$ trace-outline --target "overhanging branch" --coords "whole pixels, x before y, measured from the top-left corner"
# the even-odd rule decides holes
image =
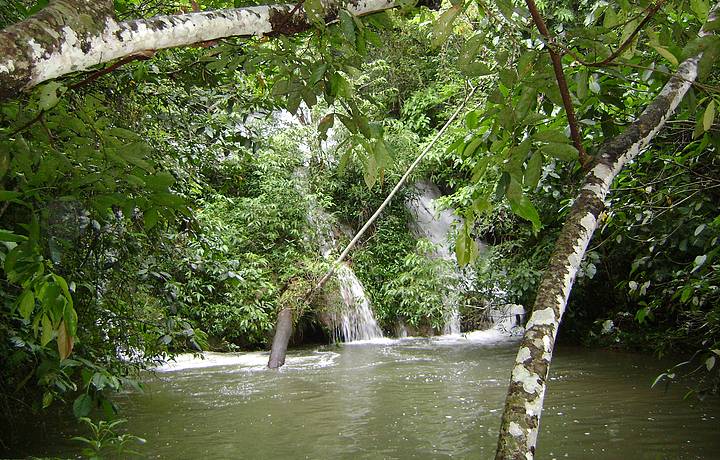
[[[575,114],[567,83],[562,66],[562,57],[553,49],[552,44],[553,38],[544,21],[534,1],[535,0],[525,0],[536,27],[547,42],[547,49],[551,59],[556,79],[562,99],[568,122],[574,146],[578,151],[581,164],[586,165],[591,161],[584,148],[582,141],[582,137]]]
[[[54,0],[49,6],[33,17],[0,31],[0,100],[16,96],[18,92],[52,79],[97,65],[145,52],[190,45],[233,36],[243,37],[297,33],[309,29],[312,25],[303,7],[299,8],[297,4],[279,4],[161,16],[145,19],[117,22],[113,17],[112,2],[85,0]],[[400,5],[394,0],[342,0],[325,3],[325,20],[333,21],[342,7],[356,17],[393,8]]]

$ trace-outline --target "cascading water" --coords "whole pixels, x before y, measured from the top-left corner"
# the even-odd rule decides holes
[[[339,291],[342,302],[340,308],[330,314],[335,341],[348,342],[384,338],[383,334],[373,315],[370,302],[361,283],[350,266],[346,263],[341,263],[334,272],[339,285]],[[315,231],[315,237],[320,251],[324,258],[332,259],[332,252],[337,246],[335,231],[340,228],[331,216],[327,214],[323,208],[319,206],[308,188],[307,167],[312,150],[310,145],[301,141],[298,146],[300,150],[305,156],[305,164],[296,171],[301,192],[308,196],[308,222]],[[294,117],[288,111],[279,111],[275,117],[279,121],[286,124],[303,125],[302,121]],[[326,146],[332,147],[334,143],[332,136],[332,131],[329,131]],[[308,118],[309,114],[303,117]]]
[[[343,263],[335,270],[343,303],[343,308],[334,315],[335,329],[335,340],[347,342],[383,338],[383,334],[373,315],[370,303],[365,293],[364,288],[352,269],[348,265]]]
[[[438,210],[435,204],[435,200],[441,197],[441,191],[432,183],[425,180],[420,180],[413,185],[414,195],[406,201],[406,207],[414,218],[413,232],[420,238],[425,238],[435,245],[434,257],[450,261],[457,267],[457,263],[454,252],[450,248],[448,237],[454,224],[460,221],[450,209]],[[443,334],[461,334],[460,317],[457,299],[452,296],[445,300],[445,324],[443,330]],[[458,269],[455,274],[462,282],[466,276]]]
[[[435,184],[426,180],[420,180],[413,185],[415,194],[406,201],[406,207],[414,217],[413,230],[417,237],[428,239],[437,247],[433,256],[451,261],[457,269],[456,274],[460,289],[455,291],[452,295],[445,300],[445,308],[446,322],[443,330],[444,334],[460,334],[460,318],[457,294],[471,290],[474,282],[474,272],[467,270],[461,271],[457,265],[455,255],[451,248],[448,237],[451,233],[453,225],[462,221],[450,209],[438,210],[434,202],[443,195]],[[516,334],[520,332],[525,313],[523,306],[519,305],[502,303],[496,304],[490,301],[486,309],[486,316],[493,329],[503,333]],[[502,299],[506,294],[497,287],[494,292],[493,300]]]
[[[341,307],[330,315],[333,331],[333,337],[336,342],[349,342],[361,340],[370,340],[384,337],[373,315],[370,302],[360,281],[350,266],[343,262],[337,267],[335,274],[339,287],[339,292],[342,303]],[[331,217],[311,199],[308,214],[308,221],[315,230],[315,234],[321,254],[327,259],[331,259],[333,250],[336,246],[336,240],[334,230],[338,226],[334,225]]]

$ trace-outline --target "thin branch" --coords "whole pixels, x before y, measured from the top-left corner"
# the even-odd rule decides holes
[[[549,44],[553,42],[553,38],[544,21],[534,1],[535,0],[525,0],[536,26],[541,34],[546,40],[548,44],[547,48],[552,62],[555,75],[561,95],[571,133],[571,137],[575,146],[579,153],[579,158],[582,165],[585,166],[589,165],[592,160],[584,149],[582,142],[582,138],[574,110],[567,83],[565,78],[560,55]]]
[[[598,62],[587,62],[580,60],[578,61],[582,64],[589,67],[599,67],[608,65],[623,53],[632,43],[638,34],[660,9],[667,0],[660,0],[655,4],[649,7],[648,7],[646,16],[643,19],[633,31],[627,39],[622,43],[618,49],[609,56],[603,60]]]
[[[121,59],[109,66],[93,73],[83,80],[69,86],[69,89],[76,89],[86,85],[107,74],[128,63],[138,60],[147,60],[154,56],[155,52],[154,50],[148,50],[143,52],[134,54]]]
[[[478,87],[476,86],[472,90],[428,145],[423,150],[405,172],[401,178],[372,216],[366,222],[344,249],[328,271],[308,295],[308,299],[321,288],[333,274],[336,268],[345,258],[364,234],[376,220],[407,180],[414,170],[441,137],[450,125],[457,117],[474,94]]]
[[[156,52],[149,50],[145,52],[132,55],[119,60],[106,68],[96,71],[83,80],[69,86],[68,89],[76,89],[86,85],[128,63],[137,60],[146,60],[151,58]],[[49,110],[40,110],[35,117],[10,133],[8,137],[12,137],[19,133],[24,131],[36,123],[42,121],[44,116]],[[51,137],[49,131],[47,136]]]

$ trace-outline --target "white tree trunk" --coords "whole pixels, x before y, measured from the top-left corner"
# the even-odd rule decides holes
[[[280,4],[173,15],[117,23],[113,17],[112,1],[72,0],[54,0],[48,7],[29,19],[0,31],[0,100],[15,96],[18,91],[27,89],[45,81],[97,65],[150,50],[157,50],[190,45],[226,37],[290,34],[309,29],[311,24],[302,5],[293,13],[295,4]],[[336,18],[340,8],[345,8],[350,14],[359,16],[394,8],[395,0],[361,0],[344,3],[331,1],[325,4],[325,20],[330,21]]]
[[[682,62],[677,70],[656,98],[633,123],[621,134],[603,144],[600,149],[594,167],[585,178],[584,184],[562,229],[539,287],[532,314],[526,328],[513,368],[502,420],[496,455],[496,459],[517,459],[530,460],[534,457],[547,379],[556,336],[578,268],[598,223],[598,217],[604,208],[604,201],[614,179],[624,166],[649,144],[675,110],[696,78],[702,53]],[[708,23],[713,22],[718,16],[719,3],[712,9]],[[703,30],[700,35],[709,34]]]

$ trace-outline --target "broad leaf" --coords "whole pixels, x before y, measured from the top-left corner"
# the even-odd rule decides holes
[[[540,146],[541,151],[546,154],[559,160],[566,161],[574,161],[578,159],[578,152],[576,148],[572,145],[553,142]]]

